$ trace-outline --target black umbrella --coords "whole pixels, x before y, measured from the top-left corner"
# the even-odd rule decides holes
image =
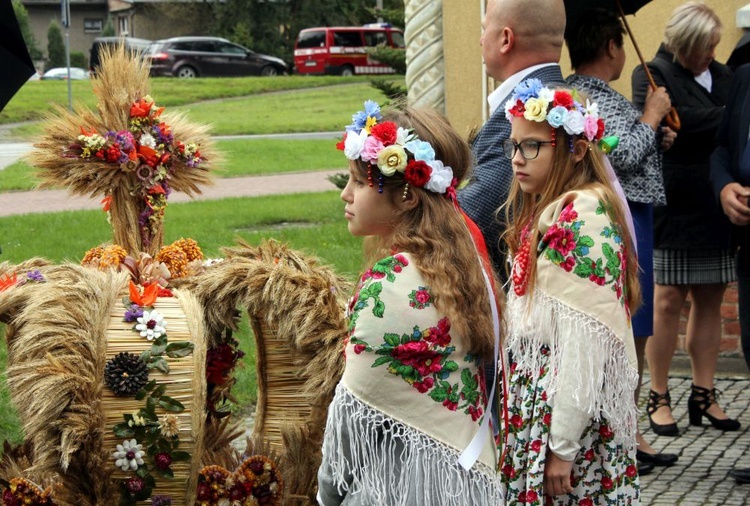
[[[564,0],[566,12],[566,21],[568,27],[573,27],[583,12],[596,8],[600,8],[620,13],[617,0]],[[636,13],[641,8],[652,0],[620,0],[620,4],[624,15],[631,15]]]
[[[0,0],[0,109],[1,111],[15,94],[36,71],[25,43],[13,9],[11,0]]]
[[[566,26],[571,28],[575,25],[581,14],[588,10],[596,8],[601,8],[615,12],[619,14],[631,40],[653,90],[657,88],[649,69],[634,38],[631,30],[625,16],[634,14],[641,8],[652,0],[564,0],[566,12]],[[666,119],[667,124],[675,131],[679,130],[680,126],[680,121],[676,111],[673,107]]]
[[[733,50],[726,64],[734,70],[741,65],[746,63],[750,63],[750,32],[746,31],[740,39]]]

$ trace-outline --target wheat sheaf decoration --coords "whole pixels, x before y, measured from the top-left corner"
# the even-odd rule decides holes
[[[72,194],[102,199],[102,207],[109,214],[115,242],[136,258],[141,251],[155,257],[163,243],[163,218],[170,192],[177,191],[193,196],[201,193],[201,188],[211,183],[210,169],[220,161],[206,126],[192,123],[181,114],[166,112],[149,93],[149,64],[120,45],[103,50],[100,70],[92,80],[93,90],[98,99],[97,112],[81,105],[73,112],[58,106],[47,116],[43,135],[35,144],[35,149],[28,157],[29,163],[38,168],[42,187],[66,187]]]

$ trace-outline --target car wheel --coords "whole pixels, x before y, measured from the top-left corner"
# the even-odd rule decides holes
[[[279,74],[278,69],[271,65],[269,65],[262,68],[261,73],[262,76],[271,77],[280,75]]]
[[[185,65],[181,67],[175,72],[176,76],[180,78],[189,79],[196,78],[198,75],[196,71],[193,67]]]
[[[340,74],[342,76],[349,77],[354,75],[354,70],[351,66],[347,65],[343,67],[342,68]]]

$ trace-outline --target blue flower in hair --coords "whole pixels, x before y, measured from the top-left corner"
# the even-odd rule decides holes
[[[543,86],[541,80],[535,78],[531,78],[520,82],[516,87],[514,91],[514,98],[519,99],[525,103],[530,98],[537,98]]]
[[[364,102],[364,109],[366,110],[358,112],[352,116],[352,124],[345,128],[348,131],[353,131],[359,132],[366,126],[368,117],[372,117],[379,121],[382,117],[380,107],[376,101],[368,100]]]
[[[412,140],[414,141],[407,142],[404,147],[414,154],[414,159],[419,161],[430,162],[435,160],[435,152],[430,143],[420,140]]]

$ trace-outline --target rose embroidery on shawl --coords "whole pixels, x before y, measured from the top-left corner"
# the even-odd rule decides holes
[[[451,411],[461,411],[465,414],[471,416],[473,421],[481,419],[483,412],[483,382],[478,373],[474,374],[468,367],[460,372],[459,379],[455,374],[459,369],[457,362],[450,359],[456,348],[451,345],[450,324],[448,318],[442,318],[437,325],[423,330],[416,325],[410,334],[384,333],[383,344],[379,346],[372,346],[353,335],[349,337],[355,353],[371,352],[378,356],[371,367],[387,366],[389,373],[399,376],[419,392],[425,394]],[[470,364],[478,362],[475,357],[468,355],[463,359]]]
[[[409,306],[416,309],[421,310],[430,307],[430,303],[432,299],[431,293],[427,287],[419,286],[417,290],[412,290],[408,296],[409,300]]]
[[[612,219],[613,215],[609,207],[601,199],[596,210],[597,215],[607,214],[611,222],[601,230],[600,236],[607,240],[601,242],[601,252],[603,256],[592,256],[592,249],[596,243],[592,237],[581,233],[581,229],[585,226],[585,220],[580,220],[572,202],[562,210],[556,223],[548,229],[539,244],[539,250],[544,252],[546,258],[563,269],[600,286],[611,286],[621,304],[625,306],[625,272],[623,268],[625,260],[625,247],[623,243],[621,229]]]
[[[409,266],[409,260],[401,254],[397,254],[378,261],[374,266],[362,275],[357,289],[349,302],[348,309],[348,316],[350,317],[349,328],[349,334],[353,333],[355,328],[359,312],[370,304],[368,302],[371,298],[373,303],[372,309],[373,315],[382,319],[385,309],[385,305],[382,301],[379,296],[382,291],[382,284],[379,280],[385,279],[390,282],[394,282],[397,274],[401,273],[404,267]]]

